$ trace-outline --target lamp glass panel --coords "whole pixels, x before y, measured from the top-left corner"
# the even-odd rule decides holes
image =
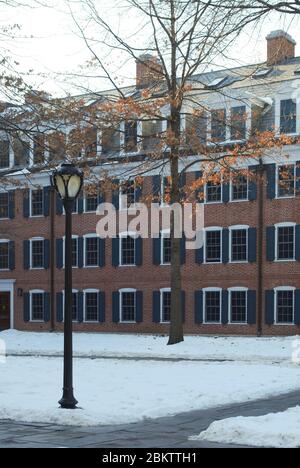
[[[72,175],[68,183],[68,194],[70,198],[76,198],[78,195],[80,190],[81,184],[81,178],[77,175]]]
[[[55,181],[57,188],[58,191],[62,199],[64,199],[66,195],[65,189],[65,185],[63,179],[60,175],[56,175],[55,177]]]

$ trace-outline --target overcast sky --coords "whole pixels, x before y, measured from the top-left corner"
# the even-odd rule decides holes
[[[69,13],[64,0],[47,0],[47,4],[52,8],[43,6],[32,8],[19,7],[15,8],[0,7],[0,25],[5,25],[18,23],[21,28],[18,39],[10,41],[5,40],[5,45],[20,64],[22,71],[33,69],[35,71],[27,78],[34,87],[40,87],[58,95],[62,95],[71,89],[69,85],[64,82],[64,73],[79,71],[78,66],[83,65],[90,56],[85,45],[78,35],[76,27]],[[250,29],[239,37],[238,41],[230,52],[230,60],[225,61],[222,65],[233,66],[264,61],[266,57],[266,45],[265,36],[271,31],[277,29],[283,29],[289,32],[297,42],[296,54],[300,56],[300,34],[299,21],[290,16],[281,19],[277,14],[267,18],[256,32]],[[117,24],[120,20],[117,7],[113,0],[98,0],[102,13],[115,16]],[[135,74],[134,63],[127,63],[120,72],[124,79],[124,83]],[[134,19],[121,15],[121,21],[125,21],[128,28],[134,29]],[[26,0],[30,5],[36,0]],[[101,87],[104,85],[100,82],[96,85]]]

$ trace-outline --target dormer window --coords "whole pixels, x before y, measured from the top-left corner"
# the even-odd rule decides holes
[[[296,109],[296,101],[292,99],[286,99],[280,101],[280,133],[289,134],[297,133],[296,132],[296,118],[297,114]]]
[[[252,78],[256,79],[259,78],[264,78],[268,76],[272,70],[272,68],[260,68],[256,70],[252,76]]]
[[[211,89],[216,89],[224,85],[229,77],[225,76],[216,78],[205,85],[206,88]]]

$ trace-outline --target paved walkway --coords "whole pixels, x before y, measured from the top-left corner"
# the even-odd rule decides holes
[[[199,433],[207,428],[213,421],[234,416],[257,416],[273,412],[278,412],[300,404],[300,389],[299,391],[267,399],[204,410],[200,410],[179,414],[175,416],[162,418],[124,425],[99,426],[95,427],[83,428],[37,424],[29,424],[6,421],[0,421],[0,448],[14,447],[19,448],[27,447],[38,448],[54,447],[111,448],[134,448],[138,447],[145,448],[220,448],[232,446],[202,442],[189,441],[188,437]],[[248,444],[251,446],[251,439]]]

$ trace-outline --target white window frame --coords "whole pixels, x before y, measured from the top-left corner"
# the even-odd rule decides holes
[[[164,321],[163,318],[163,296],[165,292],[171,292],[171,288],[161,288],[160,291],[160,323],[164,324],[168,324],[171,322],[169,321]]]
[[[223,249],[222,242],[223,228],[219,226],[210,226],[204,228],[204,252],[203,250],[204,258],[204,263],[210,265],[217,264],[221,264],[222,262]],[[207,262],[206,256],[207,238],[207,232],[211,232],[209,231],[220,231],[220,261],[218,262]]]
[[[276,136],[280,136],[281,122],[281,102],[287,100],[293,100],[292,94],[293,92],[292,90],[288,93],[281,93],[279,97],[275,100],[275,122]],[[284,135],[291,136],[295,136],[299,135],[300,132],[299,115],[300,108],[298,99],[296,99],[296,132],[288,133]]]
[[[284,163],[276,164],[276,178],[275,176],[276,182],[275,191],[276,195],[276,199],[290,199],[295,198],[296,194],[296,163],[294,162],[286,161],[286,163]],[[294,195],[283,196],[279,196],[279,168],[283,166],[293,166],[294,170]]]
[[[83,257],[84,263],[83,261],[84,268],[99,268],[99,265],[87,265],[86,262],[86,239],[91,238],[96,238],[97,240],[97,249],[99,248],[98,246],[98,242],[99,236],[96,235],[98,234],[92,233],[88,233],[90,234],[85,234],[83,237],[83,253],[84,259]],[[99,251],[98,254],[99,256]]]
[[[244,176],[247,178],[247,198],[243,199],[236,199],[238,200],[233,199],[233,183],[232,174],[230,177],[230,191],[229,189],[230,195],[230,202],[234,203],[247,202],[249,201],[249,176],[247,175]],[[243,174],[240,175],[243,176]]]
[[[285,262],[292,262],[296,261],[295,254],[296,256],[296,223],[292,222],[284,222],[282,223],[278,223],[274,225],[275,229],[275,261],[280,263]],[[278,229],[283,227],[293,227],[294,229],[294,239],[293,258],[291,259],[278,259]]]
[[[99,313],[99,305],[98,303],[99,299],[98,295],[99,291],[99,289],[92,288],[88,288],[83,290],[83,323],[89,323],[87,324],[94,323],[99,323],[99,320],[92,320],[94,321],[88,320],[86,320],[86,294],[91,293],[97,293],[97,316]],[[99,319],[99,317],[97,318]]]
[[[45,291],[40,289],[29,290],[30,306],[30,322],[35,323],[44,323],[44,320],[33,320],[32,315],[33,311],[32,304],[32,295],[35,294],[42,294],[44,295]],[[44,302],[43,303],[43,314],[45,315],[44,305]],[[43,296],[43,300],[44,300],[44,296]],[[44,315],[44,319],[45,317]]]
[[[169,265],[172,263],[170,262],[163,262],[164,252],[164,241],[163,241],[165,237],[170,237],[170,229],[165,229],[160,231],[160,255],[161,263],[159,263],[163,266],[165,265]]]
[[[12,168],[14,165],[14,154],[11,142],[11,139],[9,138],[5,135],[2,136],[4,137],[0,136],[0,140],[8,142],[9,146],[8,152],[9,158],[9,165],[5,167],[0,168],[0,172],[5,171],[8,169]]]
[[[119,266],[124,267],[135,267],[136,265],[136,243],[137,233],[133,231],[127,231],[119,234]],[[134,244],[134,257],[135,263],[133,264],[123,264],[122,261],[122,240],[124,237],[128,237],[129,236],[133,237],[135,241]]]
[[[123,194],[122,191],[123,188],[121,184],[127,181],[122,181],[120,182],[119,191],[119,210],[124,211],[126,211],[135,210],[136,200],[135,181],[134,179],[129,179],[133,181],[134,187],[134,202],[128,208],[127,203],[125,206],[124,201],[124,197],[126,197],[126,194]],[[127,199],[126,200],[127,202]]]
[[[219,201],[208,201],[207,192],[207,183],[204,184],[204,203],[208,205],[218,204],[223,203],[223,178],[222,174],[220,179],[221,189],[221,197]]]
[[[203,288],[203,323],[208,325],[210,324],[212,325],[217,324],[221,324],[222,322],[222,288],[216,287],[206,287],[208,288]],[[209,292],[219,292],[220,298],[220,319],[218,322],[212,321],[207,321],[206,318],[206,293]]]
[[[8,263],[10,263],[9,254],[10,253],[9,250],[9,246],[10,240],[8,239],[0,239],[0,244],[8,244]],[[9,270],[9,266],[8,264],[8,268],[2,269],[0,269],[0,271],[9,271],[10,269]]]
[[[295,324],[295,294],[296,288],[292,286],[279,286],[281,287],[276,287],[273,289],[274,293],[274,323],[275,325],[284,326],[290,326]],[[277,295],[279,291],[292,291],[293,293],[293,321],[291,322],[278,322],[277,319]]]
[[[229,319],[228,323],[231,325],[247,325],[248,323],[248,295],[247,293],[249,289],[248,287],[239,286],[235,287],[228,288],[228,319]],[[231,296],[232,292],[245,292],[246,304],[246,314],[245,321],[243,322],[233,322],[232,319],[231,300]]]
[[[78,248],[78,243],[79,235],[72,234],[72,240],[75,239],[77,239],[77,264],[76,266],[72,266],[72,269],[74,269],[78,268],[79,253]],[[65,236],[63,236],[63,270],[65,267]]]
[[[235,225],[233,226],[229,226],[229,263],[238,264],[242,264],[249,263],[248,259],[249,253],[249,225]],[[234,231],[235,230],[245,230],[247,231],[246,240],[246,256],[247,256],[246,260],[232,260],[232,231]]]
[[[119,289],[119,323],[128,324],[136,324],[136,296],[137,290],[134,288],[121,288],[123,289]],[[135,320],[133,321],[128,321],[122,320],[122,294],[125,293],[129,293],[127,292],[134,293],[134,304],[135,316]]]
[[[65,290],[62,290],[63,309],[63,324],[65,320]],[[79,291],[80,290],[75,289],[72,289],[72,294],[75,293],[78,295]],[[78,320],[72,320],[73,323],[78,323]],[[78,311],[77,309],[77,313],[78,315]],[[77,305],[78,307],[78,304]]]
[[[97,209],[92,211],[88,210],[87,209],[87,195],[89,194],[85,193],[84,192],[83,201],[83,212],[89,214],[91,213],[92,214],[97,212]],[[72,213],[74,214],[77,214],[78,210],[78,202],[76,208],[77,208],[76,213]],[[96,195],[95,196],[98,200],[98,195]],[[77,198],[76,200],[78,200]],[[97,204],[98,206],[98,203]]]
[[[29,238],[30,246],[29,253],[29,257],[30,263],[29,261],[30,266],[30,270],[44,270],[44,267],[34,267],[32,266],[33,262],[33,260],[32,242],[37,241],[43,241],[43,259],[45,254],[44,250],[45,246],[44,244],[45,238],[41,237],[35,237],[30,239]]]
[[[43,212],[41,215],[33,215],[32,212],[32,193],[36,191],[41,191],[42,193],[42,198],[43,210],[42,210],[44,213],[44,204],[45,202],[44,197],[44,193],[43,188],[39,189],[30,189],[29,194],[29,217],[32,218],[39,218],[44,217],[44,216]]]
[[[246,104],[242,102],[239,103],[234,104],[236,105],[231,105],[229,111],[228,110],[229,116],[229,125],[226,125],[229,127],[228,138],[229,142],[236,143],[242,143],[248,140],[247,136],[249,135],[249,131],[251,128],[251,108]],[[245,121],[245,138],[243,139],[232,139],[231,136],[231,131],[232,111],[233,109],[240,107],[245,107],[246,118]]]

